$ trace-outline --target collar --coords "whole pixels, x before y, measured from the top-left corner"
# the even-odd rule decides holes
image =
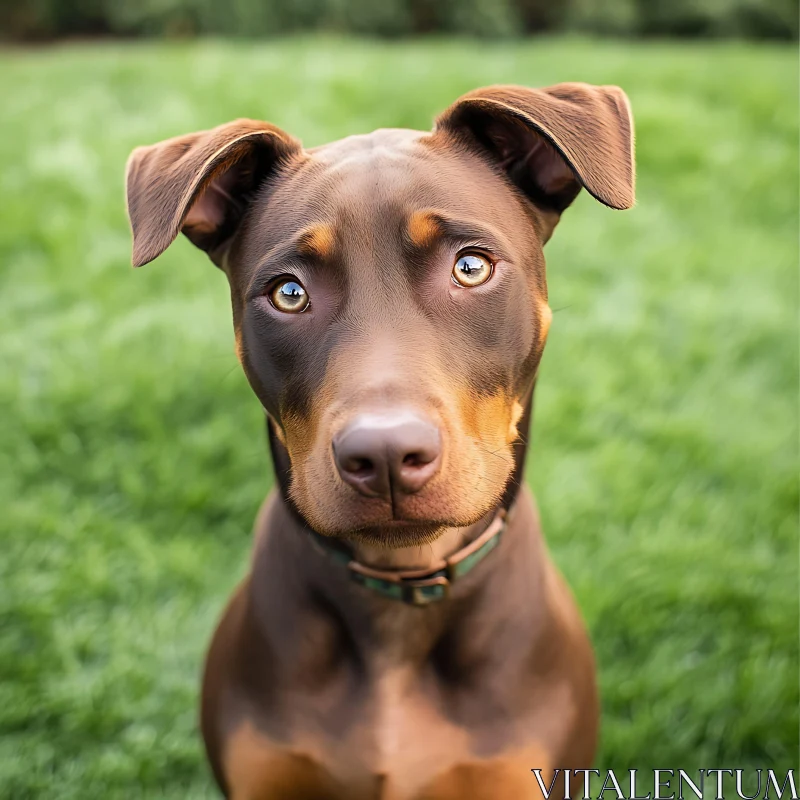
[[[347,568],[350,579],[388,598],[401,601],[414,606],[424,606],[448,597],[451,584],[468,573],[479,563],[499,544],[501,536],[506,527],[507,510],[501,507],[483,533],[467,545],[428,569],[404,570],[382,570],[367,566],[353,559],[350,553],[336,541],[306,528],[313,543],[324,555]]]

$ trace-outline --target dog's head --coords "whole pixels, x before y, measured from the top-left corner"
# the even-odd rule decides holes
[[[634,203],[632,122],[626,96],[617,88],[565,83],[542,91],[505,85],[473,91],[439,116],[433,131],[379,130],[306,151],[296,139],[267,123],[243,120],[134,150],[128,163],[127,191],[135,267],[155,259],[182,232],[224,270],[230,281],[238,357],[290,458],[292,500],[309,523],[322,534],[360,536],[392,546],[433,539],[444,527],[472,525],[499,502],[513,467],[512,443],[538,367],[550,323],[543,249],[562,213],[583,187],[605,205],[624,210]]]

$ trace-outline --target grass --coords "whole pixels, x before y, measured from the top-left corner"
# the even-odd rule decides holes
[[[5,114],[0,154],[0,549],[0,796],[12,798],[194,798],[215,796],[201,751],[196,718],[201,660],[221,605],[247,565],[252,518],[271,481],[259,409],[235,363],[225,278],[182,238],[154,265],[132,272],[122,186],[124,164],[131,147],[247,115],[272,121],[313,144],[383,126],[428,127],[434,114],[468,89],[497,81],[543,85],[569,79],[621,84],[631,96],[638,133],[638,207],[630,213],[610,212],[583,195],[567,214],[547,250],[554,322],[540,378],[529,479],[539,499],[548,540],[583,609],[598,655],[604,710],[600,768],[741,768],[798,766],[797,267],[798,256],[797,57],[791,49],[730,45],[625,44],[552,39],[516,44],[432,41],[399,45],[308,38],[280,43],[121,44],[9,52],[0,55],[0,99]]]

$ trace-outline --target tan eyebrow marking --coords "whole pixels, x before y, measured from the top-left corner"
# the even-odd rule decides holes
[[[418,211],[411,214],[408,220],[407,227],[408,236],[415,247],[424,248],[430,246],[433,242],[441,233],[441,229],[437,216],[427,211]]]
[[[297,239],[297,252],[302,256],[324,260],[330,259],[333,255],[335,247],[335,233],[332,226],[327,223],[319,223],[311,226],[304,230]]]

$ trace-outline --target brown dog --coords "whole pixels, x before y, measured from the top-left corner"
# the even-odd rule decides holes
[[[136,267],[157,258],[182,230],[230,279],[238,358],[265,411],[281,491],[268,497],[258,518],[252,570],[231,601],[210,647],[203,690],[202,730],[218,785],[233,800],[524,800],[542,795],[532,769],[547,781],[555,768],[589,768],[595,749],[598,713],[592,650],[570,594],[547,555],[531,493],[520,488],[533,386],[550,322],[542,247],[582,186],[608,207],[627,209],[634,200],[632,123],[626,96],[617,88],[566,83],[543,90],[501,86],[473,91],[440,115],[432,133],[383,129],[310,150],[269,123],[242,120],[133,151],[128,165],[127,192]]]

